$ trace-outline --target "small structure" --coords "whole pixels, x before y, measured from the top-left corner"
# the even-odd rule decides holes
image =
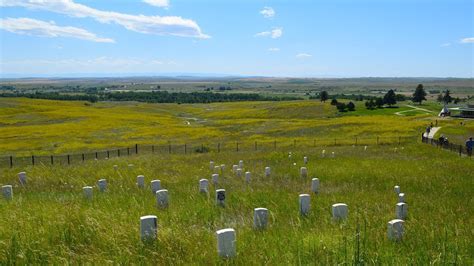
[[[168,204],[169,200],[168,195],[168,190],[164,189],[163,189],[156,191],[156,196],[157,206],[161,208],[167,208],[169,203]]]
[[[141,240],[144,241],[148,241],[153,240],[157,238],[157,216],[153,215],[146,215],[148,216],[144,216],[140,217],[140,232]]]
[[[199,184],[199,189],[200,193],[207,194],[208,194],[209,190],[209,181],[206,179],[200,179]]]
[[[445,105],[438,115],[440,117],[444,117],[451,116],[451,112],[450,111],[447,107],[446,105]]]
[[[468,105],[468,106],[464,108],[460,108],[460,117],[465,118],[474,118],[474,105]]]
[[[311,191],[316,194],[320,193],[319,192],[319,179],[317,178],[312,178],[311,187]]]
[[[308,216],[310,209],[310,195],[308,194],[300,194],[299,197],[299,203],[300,215],[304,216]]]
[[[267,227],[268,217],[268,209],[264,208],[255,208],[254,211],[254,228],[257,229],[262,230],[266,228]]]

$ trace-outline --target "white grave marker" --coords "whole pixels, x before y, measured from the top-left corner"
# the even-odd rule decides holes
[[[107,180],[105,179],[100,179],[98,182],[98,187],[100,192],[105,192],[105,191],[107,188]]]
[[[265,176],[268,177],[270,176],[271,172],[271,168],[269,167],[265,167]]]
[[[405,194],[403,193],[399,193],[398,196],[399,199],[397,200],[401,203],[404,203],[405,201]]]
[[[217,189],[216,192],[216,204],[220,206],[225,206],[225,200],[226,196],[225,193],[225,189]]]
[[[238,165],[233,165],[232,168],[232,172],[235,174],[238,168]]]
[[[244,161],[242,160],[240,160],[238,166],[239,164],[239,168],[243,169],[244,165]]]
[[[322,150],[321,157],[323,157],[324,159],[326,151],[324,150]]]
[[[303,160],[305,165],[306,164],[308,163],[308,157],[304,156]]]
[[[223,229],[216,231],[217,237],[217,251],[219,256],[224,258],[228,258],[233,257],[236,255],[236,237],[235,230],[231,228],[226,228],[228,229]]]
[[[220,169],[221,167],[221,172],[224,172],[225,170],[225,164],[221,164]]]
[[[214,172],[212,173],[216,173],[216,174],[220,172],[221,171],[221,167],[219,166],[215,166],[214,168]]]
[[[213,174],[212,177],[212,181],[214,185],[217,185],[218,184],[219,174]]]
[[[239,167],[236,171],[236,175],[237,177],[241,177],[242,175],[242,169],[240,168]]]
[[[400,188],[400,186],[396,185],[395,187],[394,185],[394,190],[397,195],[401,193]]]
[[[90,200],[92,199],[93,195],[93,187],[89,186],[85,186],[84,188],[83,186],[83,195],[85,199]]]
[[[299,204],[300,214],[304,216],[306,216],[309,214],[310,206],[310,195],[308,194],[300,194],[299,197]]]
[[[128,164],[128,168],[131,169],[134,167],[134,164]]]
[[[138,188],[143,189],[145,186],[145,179],[144,175],[138,175],[137,178],[137,184]]]
[[[399,219],[395,219],[390,221],[389,221],[387,225],[387,233],[389,240],[398,241],[402,239],[404,229],[403,227],[404,221]]]
[[[210,170],[212,171],[213,170],[215,165],[214,161],[210,161],[209,166],[210,164]]]
[[[255,208],[254,211],[254,228],[259,229],[261,230],[266,228],[267,227],[268,219],[268,209],[264,208]]]
[[[245,178],[247,183],[250,183],[251,179],[251,172],[246,172],[245,174]]]
[[[206,179],[200,179],[199,184],[199,192],[201,193],[205,193],[206,195],[209,191],[209,181]]]
[[[343,203],[332,204],[332,213],[333,219],[338,220],[342,220],[347,218],[348,214],[348,205]]]
[[[114,165],[113,167],[116,172],[118,169],[118,165]]]
[[[301,167],[300,170],[300,175],[302,178],[306,178],[308,175],[308,171],[306,167]]]
[[[396,218],[398,219],[405,220],[407,216],[408,208],[408,204],[401,202],[396,204]]]
[[[146,241],[153,240],[157,238],[157,216],[153,215],[146,215],[148,216],[144,216],[140,217],[140,231],[141,239],[142,241]]]
[[[151,190],[153,194],[156,194],[157,191],[161,189],[161,181],[159,180],[152,180],[150,184],[151,184]]]
[[[12,200],[13,198],[13,192],[12,185],[5,185],[3,186],[2,187],[2,191],[3,197],[7,200]]]
[[[317,178],[312,178],[311,187],[311,191],[316,194],[320,193],[319,192],[319,179]]]
[[[161,189],[156,192],[156,195],[157,205],[162,208],[167,208],[169,203],[168,192],[169,191],[165,189]]]
[[[19,181],[21,185],[26,185],[27,181],[27,177],[26,172],[22,172],[18,173],[18,175]]]
[[[332,152],[331,157],[334,158],[335,158],[335,152]]]
[[[366,146],[364,146],[364,151],[366,151],[368,147]]]

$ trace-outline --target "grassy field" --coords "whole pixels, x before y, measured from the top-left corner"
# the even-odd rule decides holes
[[[423,144],[413,144],[405,146],[369,146],[366,152],[362,146],[325,148],[327,153],[335,151],[335,158],[320,158],[322,147],[293,150],[293,156],[289,159],[287,151],[207,154],[197,155],[141,156],[119,159],[94,161],[72,166],[47,166],[7,169],[0,171],[0,184],[14,184],[14,199],[9,202],[0,199],[0,264],[173,264],[264,264],[277,265],[300,264],[327,264],[440,265],[450,264],[469,265],[474,264],[474,201],[474,165],[468,160]],[[405,234],[402,243],[389,242],[386,235],[386,223],[394,218],[397,197],[393,190],[393,185],[400,185],[409,205],[409,216],[405,222]],[[215,206],[213,185],[209,196],[198,194],[198,179],[210,177],[209,160],[228,165],[217,187],[227,189],[226,208]],[[320,194],[311,194],[311,211],[309,217],[301,217],[298,212],[298,194],[310,192],[310,178],[302,179],[298,174],[304,155],[309,156],[308,170],[311,177],[318,177],[321,181]],[[215,231],[227,227],[235,228],[237,236],[237,256],[231,260],[222,260],[217,257]],[[145,174],[147,183],[153,179],[159,179],[170,194],[170,205],[168,209],[158,209],[148,184],[143,191],[135,186],[137,174]],[[158,216],[158,240],[145,245],[139,238],[139,217],[150,214]],[[253,209],[257,207],[267,207],[270,212],[269,227],[263,233],[252,229]],[[83,200],[81,188],[86,185],[94,185],[99,178],[107,178],[109,185],[108,191],[100,194],[95,187],[93,201]],[[331,220],[331,204],[342,202],[349,204],[349,219],[340,223]],[[242,178],[234,177],[229,168],[241,159],[245,161],[245,169],[253,173],[252,181],[247,185]],[[26,187],[19,186],[16,175],[21,170],[27,170],[29,182]],[[272,177],[263,177],[264,166],[272,167]],[[116,172],[112,165],[119,165]]]
[[[211,104],[153,104],[126,102],[111,102],[93,103],[23,99],[25,98],[2,98],[0,102],[0,156],[12,155],[16,156],[43,155],[80,152],[131,146],[135,144],[151,144],[203,142],[215,143],[223,141],[276,141],[280,142],[307,141],[338,138],[342,140],[351,140],[357,137],[374,138],[378,137],[390,139],[393,143],[398,141],[398,136],[418,136],[430,122],[434,122],[439,108],[438,104],[425,104],[420,107],[432,110],[432,114],[422,111],[414,111],[404,103],[400,103],[400,108],[387,108],[370,111],[365,109],[362,102],[356,102],[357,111],[339,114],[334,106],[316,101],[217,103]],[[459,120],[445,122],[452,126],[455,133],[461,134],[459,139],[463,139],[474,132],[473,122],[467,120],[463,132],[456,128]],[[399,115],[395,114],[401,111],[409,111]]]

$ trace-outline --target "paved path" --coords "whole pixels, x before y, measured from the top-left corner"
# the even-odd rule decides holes
[[[428,137],[425,132],[424,135],[424,136],[430,138],[428,139],[433,139],[438,130],[442,128],[440,127],[432,127],[429,134],[428,133]]]
[[[407,112],[411,112],[416,110],[426,112],[426,114],[429,114],[434,113],[433,111],[426,109],[410,105],[404,105],[408,107],[413,108],[412,110],[408,110],[397,112],[394,114],[401,116],[403,116],[403,113]]]

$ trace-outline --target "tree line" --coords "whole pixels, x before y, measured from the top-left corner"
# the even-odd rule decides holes
[[[247,93],[224,93],[202,92],[190,92],[192,93],[178,92],[157,91],[149,92],[135,92],[130,91],[126,92],[103,93],[91,94],[62,94],[54,92],[19,93],[1,93],[0,97],[23,97],[37,99],[64,100],[73,101],[86,101],[90,102],[107,101],[133,101],[153,103],[201,103],[224,102],[249,101],[274,101],[297,100],[302,99],[297,97],[283,96],[284,97],[270,96],[264,96],[259,94]]]

